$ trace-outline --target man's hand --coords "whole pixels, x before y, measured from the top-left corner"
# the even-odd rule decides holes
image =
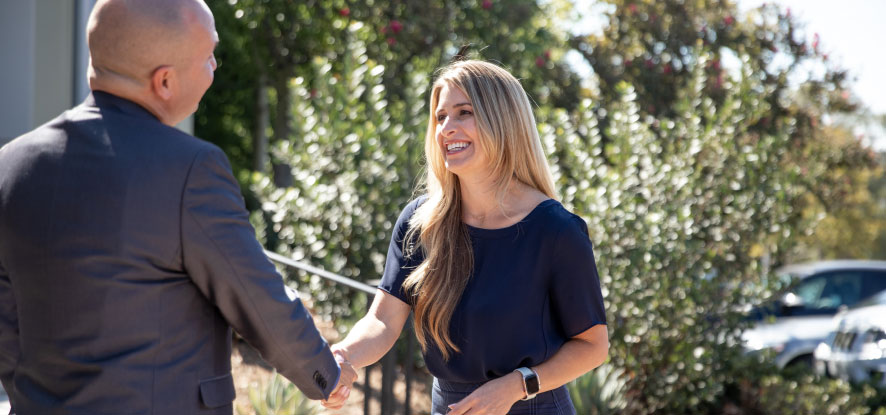
[[[357,373],[344,354],[340,351],[336,350],[334,356],[340,367],[341,373],[338,383],[330,395],[328,399],[321,401],[322,405],[327,408],[336,410],[341,408],[349,396],[353,384],[357,378]]]

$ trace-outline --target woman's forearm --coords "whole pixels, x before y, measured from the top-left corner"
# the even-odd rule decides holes
[[[399,336],[402,328],[393,328],[378,320],[372,315],[367,315],[356,324],[343,341],[333,346],[333,350],[341,350],[345,356],[356,369],[371,365],[381,359],[393,345]]]
[[[597,325],[568,341],[549,359],[543,363],[533,368],[538,375],[540,383],[540,392],[555,389],[600,366],[607,358],[609,345],[606,325]]]
[[[339,351],[356,368],[368,366],[376,362],[384,356],[397,340],[408,317],[411,310],[410,307],[392,295],[379,290],[368,313],[359,321],[355,325],[343,341],[331,347],[334,352]]]

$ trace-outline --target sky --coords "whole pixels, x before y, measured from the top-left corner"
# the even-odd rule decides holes
[[[806,23],[806,29],[809,39],[815,33],[819,33],[821,49],[829,54],[830,59],[849,71],[857,78],[852,90],[875,114],[886,114],[886,77],[882,76],[886,68],[886,25],[883,21],[886,16],[886,0],[768,0],[769,3],[776,3],[791,9],[791,13],[800,21]],[[764,0],[739,0],[741,10],[756,7],[768,1]]]

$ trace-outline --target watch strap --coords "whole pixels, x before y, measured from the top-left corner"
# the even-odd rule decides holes
[[[526,396],[521,400],[529,400],[535,398],[540,389],[540,383],[539,378],[536,372],[530,368],[523,367],[514,370],[522,375],[523,385],[523,389]]]

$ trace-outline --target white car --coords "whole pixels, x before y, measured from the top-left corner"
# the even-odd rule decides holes
[[[779,300],[765,307],[755,309],[752,313],[759,323],[742,334],[747,351],[775,350],[775,364],[780,368],[796,364],[813,366],[813,354],[816,348],[834,329],[833,316],[842,308],[852,306],[879,292],[886,290],[886,261],[839,260],[835,261],[823,261],[782,267],[776,272],[796,280],[793,287]]]
[[[839,313],[835,318],[836,324],[835,330],[816,348],[814,354],[816,371],[820,374],[855,382],[863,382],[874,379],[886,388],[886,292],[882,292],[847,311]]]

